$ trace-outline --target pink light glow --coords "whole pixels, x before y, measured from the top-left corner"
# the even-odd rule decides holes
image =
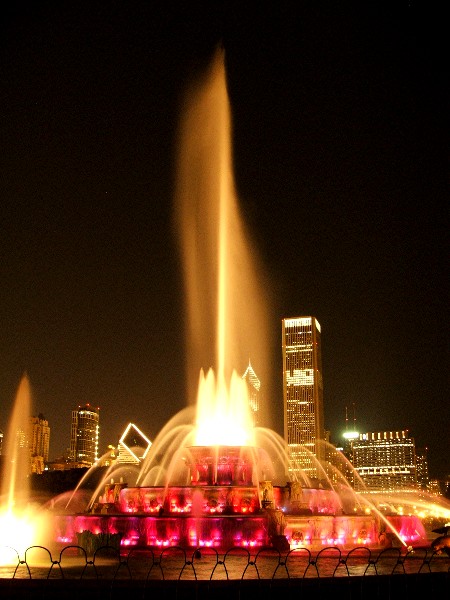
[[[122,539],[121,541],[121,545],[126,546],[134,546],[138,545],[139,539],[139,535],[136,534],[132,535],[134,534]]]
[[[58,542],[63,543],[71,543],[73,539],[66,536],[59,536],[56,538]]]

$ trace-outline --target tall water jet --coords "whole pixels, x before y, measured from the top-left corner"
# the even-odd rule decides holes
[[[224,51],[217,51],[211,66],[205,77],[192,86],[186,98],[180,130],[175,211],[183,261],[187,311],[186,370],[187,392],[191,403],[197,400],[197,415],[198,425],[206,416],[208,425],[198,427],[197,444],[210,443],[203,438],[206,431],[215,435],[229,431],[241,423],[247,404],[241,397],[235,404],[230,390],[233,370],[237,368],[243,369],[250,357],[265,381],[270,380],[270,361],[267,356],[268,343],[266,293],[263,289],[264,272],[259,263],[240,216],[233,175],[232,138],[230,107],[226,83]],[[192,396],[198,388],[198,372],[211,366],[215,369],[215,409],[204,399],[205,387],[211,395],[212,382],[205,376],[208,382],[200,381],[200,398]],[[248,444],[250,439],[235,440],[231,443]],[[248,437],[251,427],[244,427],[243,438]],[[239,386],[232,384],[236,393]]]

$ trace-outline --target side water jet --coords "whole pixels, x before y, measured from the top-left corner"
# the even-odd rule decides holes
[[[1,486],[0,507],[0,520],[1,542],[2,547],[12,546],[20,555],[30,546],[44,539],[45,523],[45,514],[30,503],[30,492],[28,475],[30,471],[31,459],[29,448],[29,423],[32,407],[32,399],[29,379],[26,373],[21,380],[15,398],[8,426]],[[0,565],[5,558],[0,547]],[[7,550],[5,557],[11,556]]]
[[[104,460],[110,456],[110,452],[107,451],[88,469],[80,479],[75,488],[68,497],[65,506],[66,511],[71,509],[72,502],[77,499],[77,493],[95,477],[96,471],[101,469],[102,477],[99,483],[97,483],[95,490],[88,504],[88,510],[90,510],[100,491],[103,491],[105,481],[109,479],[113,481],[118,478],[127,480],[128,484],[135,485],[139,474],[138,466],[133,464],[122,464],[116,465],[114,462],[110,464],[104,474],[102,467]]]

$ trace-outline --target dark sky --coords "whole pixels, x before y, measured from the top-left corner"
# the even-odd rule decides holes
[[[359,431],[408,429],[419,447],[428,446],[431,475],[449,474],[448,285],[448,45],[443,6],[433,2],[266,2],[252,12],[246,2],[187,3],[129,1],[88,2],[18,2],[2,12],[0,51],[0,207],[0,425],[4,430],[21,375],[27,371],[34,394],[34,413],[42,412],[51,425],[51,458],[63,453],[69,444],[71,409],[88,402],[101,407],[101,450],[116,442],[126,425],[132,420],[152,439],[170,417],[186,405],[183,335],[185,318],[180,260],[172,227],[176,137],[182,94],[187,85],[208,63],[218,43],[225,46],[229,92],[233,114],[235,177],[243,215],[265,263],[273,305],[271,322],[276,381],[263,382],[277,431],[282,432],[281,318],[314,314],[322,325],[325,423],[336,443],[345,426],[345,406],[354,407]]]

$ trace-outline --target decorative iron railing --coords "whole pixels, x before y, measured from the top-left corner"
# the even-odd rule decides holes
[[[163,580],[210,580],[241,580],[252,579],[273,581],[295,579],[330,578],[378,575],[413,574],[450,572],[450,555],[436,552],[429,548],[416,548],[405,553],[399,548],[388,548],[375,552],[366,547],[357,547],[345,552],[334,546],[325,547],[315,554],[305,548],[296,548],[284,554],[272,547],[261,548],[253,556],[250,551],[241,547],[234,547],[222,554],[211,548],[202,547],[194,551],[175,546],[156,551],[146,547],[132,547],[125,554],[123,549],[107,545],[98,548],[90,555],[82,546],[68,545],[56,553],[43,546],[30,546],[21,557],[13,547],[0,545],[0,579],[45,579],[80,580],[93,579],[105,581],[132,580],[140,581]]]

